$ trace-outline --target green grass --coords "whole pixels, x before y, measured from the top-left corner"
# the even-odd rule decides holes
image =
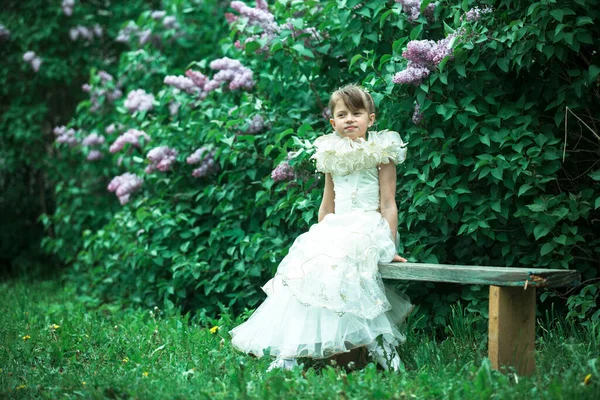
[[[349,372],[322,362],[291,371],[265,372],[270,360],[252,358],[234,351],[230,346],[227,330],[239,322],[226,314],[218,321],[145,310],[122,309],[113,305],[89,310],[71,288],[64,288],[55,282],[25,283],[21,281],[0,283],[0,398],[183,399],[266,398],[345,399],[355,398],[396,399],[595,399],[600,398],[599,350],[600,329],[577,327],[547,317],[538,331],[537,354],[538,373],[530,378],[518,377],[512,373],[502,374],[492,370],[486,357],[486,336],[474,329],[468,314],[458,307],[449,321],[448,338],[440,342],[423,332],[409,332],[407,344],[400,350],[407,369],[401,373],[381,372],[372,363],[363,369]],[[208,328],[217,324],[222,328],[213,335]],[[587,374],[592,374],[586,386],[583,382]]]

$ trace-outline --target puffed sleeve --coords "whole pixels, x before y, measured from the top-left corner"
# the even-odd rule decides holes
[[[323,173],[328,173],[332,172],[336,154],[335,147],[335,142],[339,141],[339,137],[334,133],[317,137],[313,143],[313,147],[315,148],[315,152],[311,158],[316,160],[316,166],[317,170]]]
[[[373,135],[372,140],[374,142],[381,148],[382,154],[382,163],[386,164],[391,161],[396,164],[400,164],[404,162],[406,158],[407,149],[406,147],[408,143],[403,142],[398,132],[387,130],[370,133]]]

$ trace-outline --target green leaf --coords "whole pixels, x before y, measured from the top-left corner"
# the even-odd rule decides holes
[[[562,234],[559,236],[552,239],[557,243],[562,245],[566,245],[566,241],[567,237],[563,234]]]
[[[525,193],[530,189],[531,189],[531,185],[529,184],[523,184],[519,189],[518,193],[518,197],[519,197]]]
[[[600,67],[595,65],[590,65],[588,72],[589,76],[588,81],[590,83],[594,82],[600,73]]]
[[[577,18],[576,26],[581,26],[589,24],[593,24],[593,21],[591,17],[587,16],[581,16]]]
[[[411,40],[416,40],[419,36],[423,28],[424,27],[420,24],[411,30],[411,31],[409,36]]]
[[[455,193],[450,193],[446,198],[446,202],[450,205],[452,209],[454,209],[458,203],[458,195]]]
[[[550,231],[550,227],[544,224],[538,224],[534,229],[533,233],[536,240],[540,239],[542,237],[546,236]]]
[[[543,245],[540,251],[541,256],[543,256],[553,251],[554,249],[554,244],[552,243],[547,243]]]
[[[562,10],[561,9],[557,9],[550,12],[550,15],[560,22],[562,22],[564,14]]]
[[[596,170],[589,174],[588,174],[593,180],[600,181],[600,170]]]
[[[481,135],[479,138],[481,143],[482,143],[490,147],[490,142],[489,135],[485,134],[486,135]]]
[[[595,201],[594,209],[596,209],[600,208],[600,197],[597,197]]]
[[[351,67],[359,60],[364,57],[360,54],[357,54],[352,57],[352,58],[349,65]]]
[[[507,73],[509,70],[509,62],[507,58],[498,58],[497,61],[497,63],[501,70]]]

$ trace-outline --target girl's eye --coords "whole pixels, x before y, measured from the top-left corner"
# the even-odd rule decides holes
[[[360,113],[354,113],[355,116],[359,116],[362,114]]]

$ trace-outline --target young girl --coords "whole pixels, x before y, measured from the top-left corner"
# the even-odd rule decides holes
[[[398,328],[412,309],[410,302],[384,287],[378,269],[378,262],[407,261],[396,254],[397,208],[395,200],[396,182],[396,164],[404,161],[406,154],[405,146],[398,133],[390,131],[366,132],[375,120],[374,104],[370,95],[357,86],[350,85],[333,92],[329,104],[333,116],[330,122],[335,132],[318,138],[314,143],[317,169],[325,174],[325,186],[317,224],[298,237],[278,267],[277,274],[262,287],[268,297],[247,321],[230,331],[233,346],[239,350],[262,357],[268,348],[268,355],[276,357],[269,368],[292,369],[298,357],[326,358],[366,345],[372,356],[386,369],[398,370],[401,362],[394,347],[406,339]],[[382,335],[381,345],[376,339]]]

